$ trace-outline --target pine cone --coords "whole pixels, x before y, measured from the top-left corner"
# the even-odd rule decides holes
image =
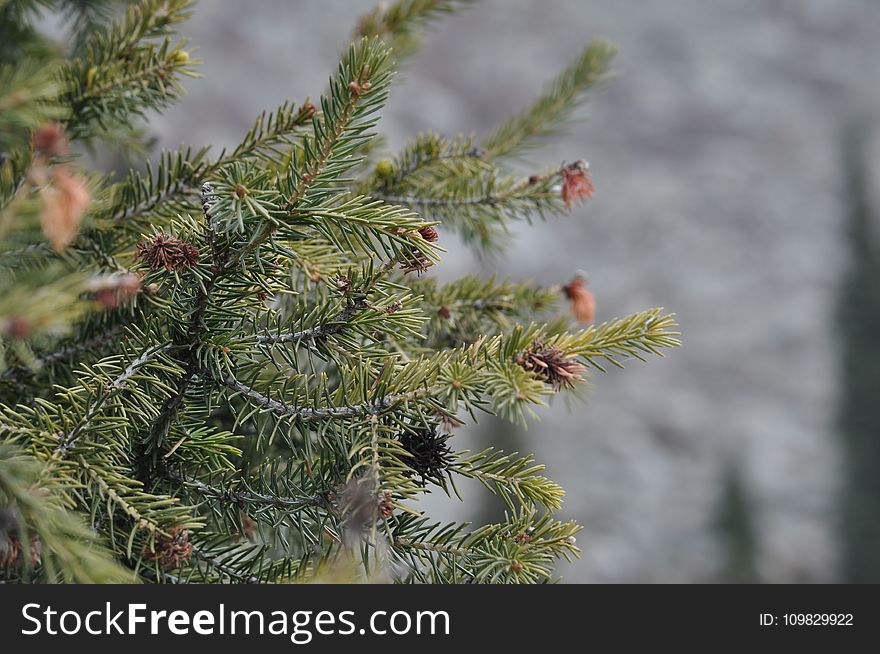
[[[436,229],[432,226],[426,226],[419,229],[418,232],[421,238],[429,242],[436,242],[439,238],[439,234]]]

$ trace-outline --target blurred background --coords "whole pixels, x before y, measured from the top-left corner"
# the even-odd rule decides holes
[[[582,523],[582,559],[558,568],[565,582],[880,581],[880,397],[880,297],[873,290],[880,266],[872,234],[875,191],[880,174],[876,133],[880,95],[880,4],[873,0],[684,0],[621,2],[609,0],[485,0],[450,18],[432,31],[398,83],[381,124],[393,152],[423,128],[449,135],[488,130],[531,99],[594,36],[605,36],[619,46],[615,81],[589,104],[589,118],[530,158],[540,164],[589,159],[597,185],[596,198],[567,218],[518,229],[507,257],[483,263],[446,236],[447,257],[432,273],[448,280],[475,270],[560,284],[580,268],[588,272],[597,301],[599,322],[658,305],[678,312],[685,345],[666,358],[597,376],[586,406],[553,405],[526,433],[490,420],[459,430],[456,449],[483,447],[490,442],[510,450],[533,451],[568,492],[562,516]],[[189,81],[187,101],[149,122],[160,147],[236,144],[261,110],[321,93],[358,16],[372,7],[372,0],[262,0],[248,3],[202,2],[184,32],[197,47],[205,79]],[[466,487],[466,504],[433,495],[428,508],[436,517],[488,521],[503,509],[480,488]]]

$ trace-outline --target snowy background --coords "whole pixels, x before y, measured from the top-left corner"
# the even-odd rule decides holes
[[[585,158],[591,162],[597,185],[596,199],[564,219],[519,229],[508,257],[481,264],[455,243],[436,273],[447,279],[482,269],[550,283],[565,281],[579,268],[589,271],[600,321],[659,305],[679,314],[685,346],[665,358],[596,377],[588,403],[569,410],[561,402],[524,433],[490,422],[456,436],[458,447],[493,443],[535,453],[568,492],[563,515],[583,523],[581,560],[558,568],[567,582],[702,581],[722,580],[733,554],[721,528],[725,490],[732,477],[740,481],[751,523],[757,579],[773,582],[830,581],[839,576],[838,512],[841,460],[835,428],[840,371],[834,334],[836,302],[847,257],[840,154],[842,129],[852,119],[875,126],[880,92],[880,3],[869,0],[669,0],[664,2],[597,0],[483,0],[474,8],[449,18],[429,34],[398,85],[381,124],[393,151],[422,128],[448,134],[488,130],[529,100],[594,36],[604,36],[619,45],[615,82],[589,104],[589,119],[531,158],[538,164]],[[149,123],[163,147],[236,144],[262,109],[321,93],[356,20],[373,2],[329,0],[226,2],[203,0],[184,32],[197,47],[205,79],[189,81],[186,101]],[[498,508],[475,488],[466,506],[432,498],[436,516],[485,520]]]

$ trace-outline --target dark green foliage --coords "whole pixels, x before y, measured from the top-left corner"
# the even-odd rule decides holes
[[[719,581],[726,583],[760,583],[762,579],[757,566],[758,550],[757,536],[751,506],[741,474],[736,468],[730,468],[724,479],[723,493],[719,504],[717,516],[717,529],[724,552],[724,565],[719,576]]]
[[[536,582],[550,578],[555,559],[575,556],[577,524],[555,520],[564,493],[531,458],[490,448],[476,455],[454,448],[454,427],[487,411],[524,424],[533,407],[583,384],[580,372],[677,346],[672,317],[654,309],[578,331],[554,307],[562,289],[474,276],[440,286],[429,274],[442,259],[445,229],[457,229],[484,250],[496,249],[511,220],[563,212],[561,166],[521,179],[496,160],[520,150],[531,137],[549,135],[608,67],[611,49],[595,42],[534,106],[482,142],[423,135],[397,156],[372,164],[376,127],[394,72],[393,53],[382,39],[411,48],[423,22],[458,3],[403,0],[361,22],[362,35],[347,50],[323,97],[262,114],[236,148],[216,155],[184,147],[115,182],[87,174],[77,166],[83,147],[100,138],[139,142],[138,118],[178,100],[181,76],[194,74],[194,61],[172,32],[191,12],[190,2],[144,0],[116,13],[73,2],[45,2],[43,9],[70,12],[75,37],[69,47],[45,48],[0,71],[0,327],[4,358],[0,382],[0,509],[16,516],[13,536],[22,544],[33,534],[44,550],[32,565],[0,565],[0,576],[10,581],[258,582],[325,579],[419,581]],[[504,500],[508,513],[503,523],[476,528],[434,524],[419,511],[418,499],[433,488],[455,494],[456,478],[476,479]],[[41,3],[7,2],[0,9],[21,22],[1,28],[21,54],[47,43],[31,25]]]
[[[430,428],[403,433],[399,439],[402,447],[408,455],[401,460],[412,470],[411,474],[420,476],[423,481],[430,480],[441,483],[452,462],[452,452],[448,443],[449,435],[441,433],[435,428]]]
[[[876,215],[870,200],[869,170],[863,149],[864,135],[854,128],[845,136],[843,153],[846,176],[847,227],[852,263],[845,280],[839,309],[842,331],[842,383],[840,415],[840,429],[844,439],[842,527],[844,556],[843,565],[844,581],[851,583],[877,583],[880,579],[877,551],[880,544],[880,477],[876,474],[880,460],[880,409],[876,400],[877,390],[880,386],[880,348],[875,335],[880,326],[880,302],[876,282],[880,275],[880,250],[877,239]]]

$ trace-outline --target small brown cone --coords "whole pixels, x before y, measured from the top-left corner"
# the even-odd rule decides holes
[[[63,251],[74,239],[90,202],[90,194],[83,180],[69,171],[66,166],[59,166],[52,169],[51,183],[41,189],[42,206],[41,223],[42,230],[55,251]]]
[[[585,198],[589,199],[593,197],[594,187],[588,163],[582,160],[579,160],[571,164],[565,165],[562,170],[563,185],[562,186],[562,198],[567,207],[570,208],[579,203]]]
[[[596,305],[594,295],[586,287],[586,281],[582,276],[578,276],[562,288],[563,292],[570,303],[570,307],[572,314],[579,323],[584,324],[590,324],[594,322]]]
[[[20,562],[21,544],[17,537],[4,537],[0,542],[0,568],[6,568],[18,566]]]
[[[169,530],[168,535],[156,535],[154,546],[144,552],[146,558],[157,562],[162,569],[177,569],[192,555],[192,544],[188,542],[189,533],[181,528],[176,527]]]
[[[525,370],[531,373],[552,387],[554,391],[574,388],[577,382],[583,381],[581,374],[585,369],[584,365],[578,362],[576,358],[567,356],[558,346],[545,344],[541,341],[535,341],[528,350],[521,352],[516,358],[515,362]]]
[[[123,273],[97,277],[89,282],[88,289],[94,293],[95,300],[105,308],[112,309],[117,307],[136,296],[141,289],[141,277],[133,273]]]
[[[16,339],[25,339],[32,333],[33,326],[28,319],[20,316],[12,316],[6,321],[5,328],[5,333],[9,336]]]
[[[436,229],[432,226],[425,226],[418,230],[419,235],[425,240],[429,242],[435,242],[439,239],[439,235]]]
[[[379,501],[378,510],[379,514],[382,518],[387,520],[393,516],[394,510],[393,497],[391,491],[384,491],[382,499]]]
[[[63,127],[57,123],[46,123],[34,132],[33,137],[33,143],[35,152],[39,155],[46,157],[51,157],[62,156],[68,154],[68,148],[67,139]]]
[[[252,540],[256,538],[259,535],[258,524],[253,518],[243,512],[241,516],[242,530],[243,535]]]
[[[156,234],[149,240],[137,244],[137,258],[145,263],[153,270],[158,270],[164,268],[169,272],[173,270],[181,270],[195,265],[199,259],[199,252],[196,247],[179,239],[173,235],[162,232]]]

